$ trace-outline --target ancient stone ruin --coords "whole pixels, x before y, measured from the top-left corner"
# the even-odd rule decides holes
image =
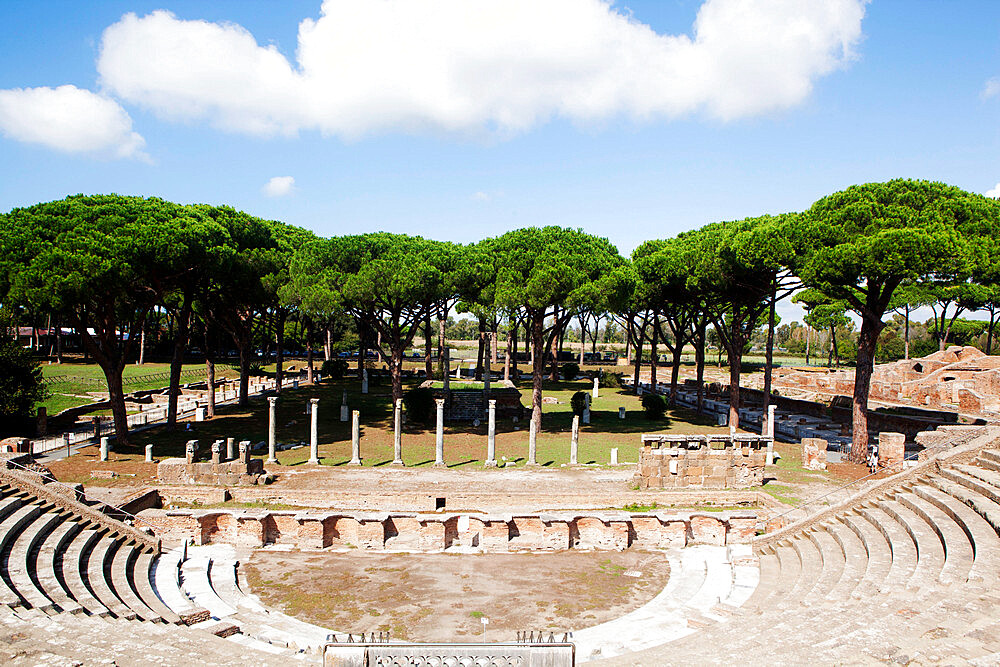
[[[634,479],[640,489],[686,488],[719,489],[743,488],[762,485],[768,451],[774,440],[768,436],[715,434],[705,435],[675,435],[643,434],[639,466]]]

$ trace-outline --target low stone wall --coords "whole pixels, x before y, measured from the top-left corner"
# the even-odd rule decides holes
[[[762,485],[767,454],[764,448],[771,442],[770,438],[750,435],[746,436],[670,436],[644,435],[639,464],[634,480],[641,489],[684,488],[719,489],[742,488]]]
[[[251,459],[247,462],[236,460],[217,463],[205,462],[188,463],[184,458],[169,458],[161,461],[157,466],[157,477],[160,482],[166,484],[199,484],[243,486],[265,483],[263,463],[262,459]]]
[[[480,514],[411,514],[268,511],[159,510],[149,509],[140,514],[157,526],[157,536],[168,541],[193,540],[196,545],[218,542],[249,548],[278,544],[301,549],[360,549],[376,551],[436,552],[452,549],[477,552],[556,551],[571,549],[623,550],[633,546],[652,548],[682,547],[693,543],[719,545],[750,542],[755,532],[758,516],[753,512],[687,513],[683,514],[606,512],[589,514],[569,513],[504,516]]]

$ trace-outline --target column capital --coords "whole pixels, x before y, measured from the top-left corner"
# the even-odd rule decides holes
[[[310,398],[309,400],[312,405],[316,405],[318,404],[320,399],[316,398]]]
[[[267,397],[267,399],[268,403],[272,406],[274,406],[277,400],[277,397],[271,396],[272,397]]]

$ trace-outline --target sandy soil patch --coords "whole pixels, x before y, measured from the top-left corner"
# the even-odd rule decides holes
[[[251,589],[267,605],[338,632],[389,631],[394,639],[421,641],[482,640],[484,616],[488,618],[487,637],[490,641],[513,641],[518,630],[571,631],[610,620],[641,606],[663,589],[669,577],[669,565],[664,553],[633,550],[622,552],[580,552],[505,554],[403,554],[283,552],[258,549],[241,569],[246,573]]]

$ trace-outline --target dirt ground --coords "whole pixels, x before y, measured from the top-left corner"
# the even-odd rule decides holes
[[[246,573],[251,590],[267,605],[338,632],[390,631],[392,638],[419,641],[483,640],[483,617],[488,618],[487,639],[491,641],[514,641],[517,630],[567,632],[611,620],[643,605],[663,589],[669,578],[669,564],[663,553],[630,550],[623,552],[570,551],[557,553],[505,554],[408,554],[284,552],[258,549],[241,569]]]

